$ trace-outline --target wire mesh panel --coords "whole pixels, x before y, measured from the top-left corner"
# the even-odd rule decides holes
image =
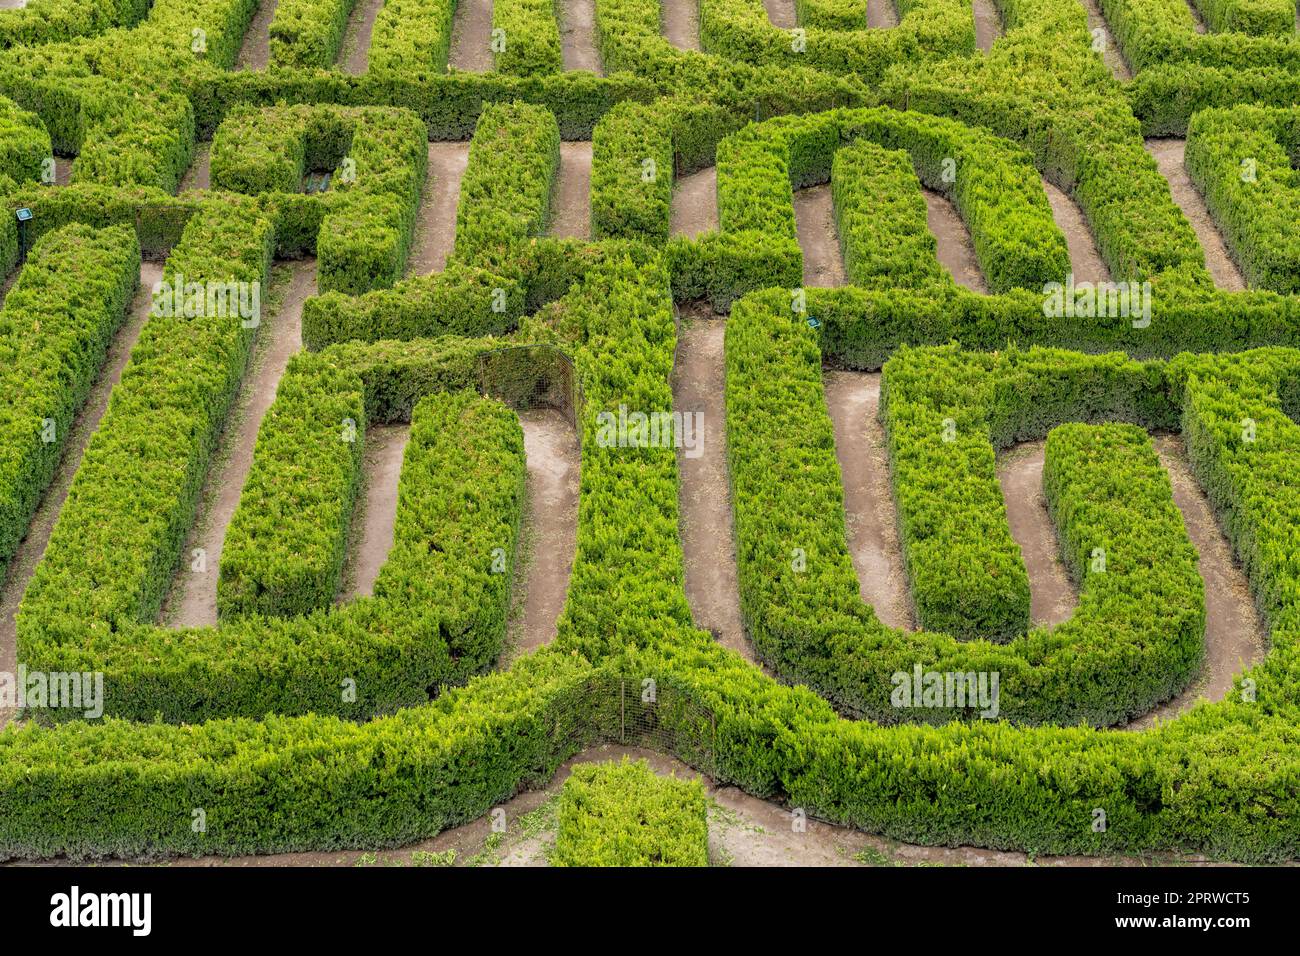
[[[580,418],[582,409],[582,396],[573,361],[563,350],[547,343],[497,348],[483,353],[478,358],[480,387],[483,394],[497,399],[515,409],[553,408],[561,412],[573,427],[581,440]]]
[[[622,677],[600,675],[584,683],[582,690],[582,707],[590,722],[584,726],[568,721],[565,730],[573,735],[576,750],[600,741],[647,749],[674,755],[689,765],[712,777],[716,770],[714,746],[715,721],[711,712],[669,679],[650,677]]]

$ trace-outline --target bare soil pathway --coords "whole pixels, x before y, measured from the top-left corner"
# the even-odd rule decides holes
[[[222,546],[251,466],[257,434],[263,417],[273,401],[280,380],[291,356],[302,348],[301,319],[304,299],[316,293],[315,260],[303,260],[289,263],[287,286],[272,291],[279,299],[279,306],[271,316],[264,312],[249,365],[231,409],[201,493],[196,518],[184,548],[183,557],[159,617],[169,627],[215,626],[217,622],[217,584]],[[191,571],[194,549],[204,549],[204,572]]]
[[[794,191],[793,197],[798,240],[803,253],[803,283],[810,287],[837,287],[846,284],[847,277],[837,232],[830,184],[823,184]]]
[[[1243,291],[1246,287],[1242,273],[1230,254],[1222,234],[1213,219],[1202,197],[1191,180],[1184,163],[1186,140],[1173,138],[1153,138],[1145,141],[1145,148],[1155,160],[1161,173],[1169,183],[1173,199],[1189,220],[1204,250],[1206,265],[1217,287],[1229,291]]]
[[[1206,655],[1201,674],[1185,691],[1129,724],[1129,729],[1144,729],[1159,721],[1166,721],[1191,708],[1200,700],[1220,701],[1233,689],[1234,678],[1245,668],[1258,663],[1267,652],[1268,640],[1266,629],[1255,607],[1245,573],[1235,561],[1230,543],[1222,532],[1212,506],[1193,477],[1182,437],[1175,435],[1161,435],[1154,438],[1157,453],[1170,478],[1175,502],[1182,514],[1187,532],[1199,555],[1198,569],[1205,585],[1206,615]]]
[[[1068,620],[1077,605],[1078,594],[1061,557],[1055,526],[1049,514],[1042,484],[1045,455],[1045,440],[1022,443],[1007,450],[997,458],[997,475],[1007,512],[1012,537],[1020,547],[1029,579],[1031,599],[1030,620],[1034,626],[1051,627]]]
[[[258,0],[258,6],[248,27],[237,60],[237,70],[266,70],[269,64],[269,28],[278,6],[278,0]]]
[[[716,167],[709,167],[693,173],[676,177],[672,197],[670,227],[672,235],[694,238],[703,233],[718,230],[717,189]]]
[[[861,599],[874,608],[877,616],[886,626],[911,630],[915,625],[898,532],[898,515],[891,487],[888,456],[882,427],[878,419],[881,377],[880,372],[827,371],[823,375],[826,403],[834,428],[836,455],[841,472],[844,495],[845,521],[848,545],[858,579]]]
[[[1108,268],[1102,259],[1093,234],[1080,207],[1066,192],[1044,179],[1043,184],[1051,206],[1055,223],[1065,236],[1075,282],[1086,281],[1096,283],[1109,281],[1111,277]]]
[[[591,217],[590,194],[592,155],[592,145],[590,141],[560,143],[560,162],[553,189],[548,234],[556,238],[591,239]]]
[[[363,491],[354,514],[338,602],[345,603],[361,596],[373,596],[375,583],[393,545],[398,501],[398,487],[403,459],[410,432],[410,425],[368,426],[365,431],[363,459],[364,477]]]
[[[604,76],[603,62],[597,45],[595,0],[557,0],[556,4],[561,40],[563,70],[586,70]]]
[[[527,502],[513,585],[512,608],[507,640],[506,661],[550,643],[557,634],[556,622],[563,610],[575,555],[580,471],[580,448],[573,428],[566,416],[553,409],[535,409],[518,412],[524,436],[527,471]]]
[[[677,49],[698,51],[702,49],[699,34],[698,0],[663,0],[661,7],[661,24],[663,36]]]
[[[949,272],[957,283],[975,292],[987,293],[988,289],[978,262],[969,230],[950,200],[936,191],[922,188],[927,204],[927,219],[929,227],[936,239],[937,259]]]
[[[493,70],[494,60],[490,47],[493,9],[492,0],[457,0],[454,16],[449,58],[449,66],[457,70],[469,72],[487,72]]]
[[[468,163],[469,147],[468,142],[431,142],[428,147],[428,174],[414,229],[412,252],[408,260],[407,272],[409,276],[425,275],[442,271],[454,247],[457,209],[461,184]]]
[[[754,652],[747,637],[741,611],[725,427],[725,319],[713,317],[707,304],[681,307],[673,379],[674,409],[684,415],[699,414],[703,425],[696,431],[699,453],[678,449],[680,533],[685,563],[685,588],[695,625],[711,632],[717,642],[754,662]]]
[[[339,65],[345,73],[359,75],[367,72],[369,48],[375,21],[384,4],[384,0],[357,0],[348,21],[340,48]]]

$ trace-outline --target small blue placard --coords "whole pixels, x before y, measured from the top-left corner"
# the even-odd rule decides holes
[[[809,327],[815,330],[819,328],[821,324],[817,318],[812,317],[808,317],[806,321]]]
[[[33,219],[33,214],[30,208],[24,207],[16,210],[16,217],[19,222],[26,222]]]

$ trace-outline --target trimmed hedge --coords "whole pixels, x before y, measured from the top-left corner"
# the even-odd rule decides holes
[[[890,703],[891,674],[913,671],[1001,673],[1000,718],[1022,723],[1109,725],[1139,714],[1180,690],[1196,671],[1204,625],[1204,601],[1194,559],[1164,476],[1147,448],[1138,458],[1118,440],[1096,475],[1124,473],[1127,480],[1108,486],[1089,471],[1104,455],[1095,447],[1053,502],[1064,541],[1090,541],[1107,552],[1107,572],[1083,577],[1079,606],[1071,620],[1051,630],[1028,630],[1029,589],[1018,547],[1010,535],[995,471],[995,449],[1043,435],[1062,422],[1125,420],[1169,428],[1177,413],[1155,369],[1114,355],[1094,357],[1051,351],[964,354],[953,349],[900,350],[886,366],[882,403],[905,564],[920,625],[948,632],[905,634],[884,628],[861,600],[845,541],[840,475],[820,381],[821,354],[812,332],[796,317],[761,317],[738,309],[729,320],[727,343],[727,437],[733,489],[742,607],[756,649],[786,680],[805,683],[847,712],[882,722],[969,720],[973,713],[947,707],[902,714]],[[1074,501],[1090,483],[1110,489],[1092,512]],[[974,637],[1013,641],[999,646]]]
[[[492,8],[492,26],[494,34],[504,39],[504,48],[494,54],[495,70],[508,75],[522,77],[558,73],[563,70],[559,27],[554,0],[494,0]]]
[[[834,73],[854,73],[867,83],[878,81],[888,67],[904,60],[925,60],[974,54],[975,48],[974,20],[969,6],[955,0],[903,0],[898,4],[899,26],[889,30],[860,29],[847,31],[844,15],[814,16],[815,21],[798,30],[782,30],[771,24],[761,0],[702,0],[700,11],[701,44],[714,55],[762,67],[804,65]],[[857,26],[865,27],[865,15]]]
[[[577,867],[627,867],[650,866],[699,867],[708,866],[708,829],[706,797],[700,781],[658,777],[643,760],[632,762],[626,756],[621,763],[581,764],[574,767],[559,796],[557,840],[549,862],[554,866]]]
[[[905,150],[889,150],[863,139],[834,153],[831,181],[835,218],[847,275],[853,284],[866,287],[922,287],[932,284],[950,284],[953,280],[937,259],[935,236],[929,231],[926,204],[910,160]]]
[[[483,110],[471,141],[468,165],[460,186],[454,255],[462,261],[497,270],[513,260],[514,247],[519,241],[543,232],[549,215],[551,188],[559,160],[560,133],[554,117],[546,108],[520,103],[490,105]]]
[[[357,0],[280,0],[269,26],[270,62],[276,66],[288,68],[330,68],[338,57],[350,15]]]
[[[1296,125],[1300,109],[1279,110],[1242,106],[1226,110],[1207,110],[1196,114],[1190,122],[1185,159],[1189,174],[1202,195],[1229,248],[1251,287],[1289,294],[1300,292],[1300,241],[1294,234],[1294,224],[1300,220],[1300,177],[1289,159],[1300,146]]]
[[[446,71],[451,37],[455,0],[385,0],[374,21],[368,53],[368,70],[375,75],[441,73]]]
[[[950,195],[971,231],[976,253],[991,288],[998,293],[1014,288],[1041,288],[1048,282],[1063,282],[1070,269],[1068,251],[1029,156],[1012,144],[947,119],[886,109],[832,111],[811,116],[783,117],[750,126],[724,140],[718,147],[719,218],[722,232],[752,230],[797,243],[791,190],[830,180],[836,150],[863,138],[889,148],[906,150],[922,184]]]
[[[139,279],[140,251],[133,231],[124,225],[98,230],[74,224],[44,235],[33,247],[0,312],[0,345],[3,355],[0,389],[6,397],[0,417],[0,562],[7,562],[16,550],[59,463],[72,422],[97,377],[114,334],[123,319]]]
[[[40,181],[44,163],[52,159],[53,155],[50,137],[39,117],[35,114],[19,107],[10,100],[0,98],[0,176],[7,176],[16,183],[26,183]]]
[[[524,311],[524,290],[520,282],[480,269],[453,263],[439,274],[403,280],[392,288],[354,297],[333,291],[305,300],[302,324],[303,343],[307,349],[318,350],[332,344],[353,341],[406,340],[444,336],[503,335],[513,330]]]
[[[597,239],[634,239],[660,244],[667,240],[670,229],[674,155],[671,129],[658,108],[635,103],[624,103],[613,107],[597,124],[592,136],[593,150],[590,193],[592,230]]]
[[[260,109],[243,107],[232,112],[214,135],[211,158],[212,187],[253,195],[265,195],[281,233],[288,233],[317,254],[319,289],[355,295],[392,285],[404,272],[427,165],[427,130],[416,114],[402,109],[296,106]],[[327,193],[299,198],[305,172],[332,168],[335,172]]]

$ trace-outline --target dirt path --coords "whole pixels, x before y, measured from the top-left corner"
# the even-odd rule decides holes
[[[1191,0],[1186,0],[1186,5],[1193,20],[1195,31],[1199,34],[1207,34],[1207,27],[1203,17],[1195,5]]]
[[[1110,281],[1111,276],[1108,268],[1102,259],[1094,237],[1081,209],[1067,193],[1044,179],[1043,184],[1051,206],[1054,220],[1065,236],[1073,274],[1077,282],[1087,281],[1095,283]]]
[[[350,15],[341,44],[338,63],[343,72],[355,75],[364,74],[368,69],[368,55],[374,23],[384,4],[384,0],[357,0]]]
[[[685,415],[698,414],[702,420],[697,434],[699,453],[687,454],[685,449],[678,449],[680,533],[685,562],[685,590],[696,626],[710,631],[717,642],[754,662],[753,649],[746,635],[741,612],[725,431],[725,319],[714,318],[706,303],[681,308],[673,377],[674,409]]]
[[[290,263],[288,284],[274,313],[265,309],[250,362],[231,410],[201,493],[196,518],[182,553],[182,559],[159,619],[172,628],[216,625],[217,621],[217,584],[221,552],[227,529],[236,508],[251,465],[255,442],[262,418],[275,397],[276,388],[290,357],[301,348],[301,321],[303,301],[316,292],[314,259]],[[205,550],[205,572],[191,571],[191,555],[198,548]]]
[[[1203,248],[1207,267],[1217,288],[1230,291],[1243,291],[1246,287],[1242,273],[1228,251],[1226,244],[1203,199],[1190,179],[1184,164],[1185,139],[1146,139],[1145,146],[1149,154],[1154,158],[1161,173],[1169,183],[1174,201],[1188,218]]]
[[[671,210],[670,227],[671,235],[693,238],[705,232],[718,230],[717,189],[716,167],[709,167],[693,173],[677,177],[674,182]]]
[[[985,53],[989,52],[995,40],[1002,36],[1003,30],[1000,16],[992,0],[973,0],[973,8],[977,47]]]
[[[661,23],[663,35],[677,49],[698,51],[702,49],[699,36],[698,0],[663,0],[661,7]]]
[[[797,25],[795,0],[763,0],[769,21],[774,26],[781,29],[794,29]]]
[[[927,205],[927,219],[929,228],[936,238],[938,260],[949,272],[957,283],[975,292],[986,294],[988,290],[975,254],[974,246],[968,229],[951,201],[939,193],[929,189],[922,189]]]
[[[1015,446],[998,456],[997,475],[1006,507],[1012,537],[1020,547],[1028,575],[1031,594],[1030,616],[1033,626],[1051,627],[1069,620],[1077,604],[1078,595],[1061,558],[1055,527],[1049,514],[1042,487],[1042,480],[1045,457],[1045,441],[1033,441]]]
[[[181,193],[197,190],[210,188],[210,177],[211,141],[203,143],[196,143],[193,161],[183,177],[179,189]]]
[[[1189,537],[1199,553],[1198,569],[1205,584],[1206,616],[1206,658],[1200,675],[1187,690],[1129,724],[1129,729],[1144,729],[1159,720],[1164,722],[1187,710],[1200,700],[1220,701],[1232,690],[1234,677],[1246,667],[1259,663],[1267,652],[1267,633],[1254,605],[1246,576],[1233,557],[1231,546],[1219,527],[1213,508],[1193,477],[1182,437],[1163,435],[1154,438],[1157,453],[1171,480],[1174,502],[1182,514]]]
[[[898,533],[898,518],[891,487],[889,465],[883,430],[878,420],[881,374],[829,370],[823,376],[826,402],[834,427],[836,454],[842,477],[847,538],[863,601],[872,606],[881,622],[893,628],[913,629],[913,615]]]
[[[888,29],[898,26],[898,16],[893,0],[868,0],[866,16],[866,23],[868,28]]]
[[[449,58],[449,66],[457,70],[475,72],[489,72],[494,66],[493,55],[490,49],[493,5],[492,0],[457,0],[454,16]]]
[[[557,0],[556,5],[561,39],[563,67],[565,71],[586,70],[604,76],[603,62],[598,48],[596,26],[595,0]]]
[[[702,780],[709,801],[709,858],[712,866],[957,866],[1126,866],[1176,863],[1198,865],[1204,858],[1160,856],[1143,859],[1127,857],[1048,857],[970,847],[929,847],[906,844],[809,818],[802,833],[795,828],[792,808],[755,798],[731,786],[719,785],[675,758],[641,748],[602,744],[584,751],[563,765],[543,789],[524,791],[494,808],[504,814],[505,832],[493,833],[493,813],[407,847],[370,852],[358,850],[221,858],[178,859],[161,864],[180,867],[201,866],[259,867],[264,866],[432,866],[433,854],[442,855],[441,865],[514,866],[544,866],[556,836],[555,799],[576,764],[643,758],[657,774]]]
[[[237,60],[237,70],[264,70],[268,68],[270,54],[269,47],[269,28],[278,6],[278,0],[258,0],[258,6],[248,27]]]
[[[560,148],[560,164],[557,172],[552,194],[548,235],[557,238],[591,239],[590,192],[592,156],[592,143],[587,142],[563,142]]]
[[[442,271],[454,247],[457,209],[461,183],[468,163],[469,144],[460,142],[435,142],[428,145],[428,174],[414,229],[412,252],[408,260],[407,272],[409,276],[425,275]]]
[[[505,662],[549,643],[556,637],[556,622],[564,607],[575,553],[580,471],[580,449],[571,423],[555,409],[532,409],[518,413],[523,430],[527,468],[527,505],[515,574]]]
[[[16,613],[26,587],[44,553],[51,534],[89,441],[103,417],[112,390],[118,382],[132,350],[148,317],[152,304],[152,286],[163,278],[163,266],[156,262],[143,262],[140,273],[140,285],[123,322],[110,344],[103,367],[84,404],[75,417],[59,464],[28,528],[26,535],[8,564],[0,591],[0,672],[16,673]],[[12,709],[0,709],[0,728],[13,717]]]
[[[373,595],[375,582],[393,546],[398,498],[398,486],[404,454],[410,431],[410,425],[367,426],[365,433],[364,466],[364,490],[354,514],[338,603],[345,603],[359,597]]]
[[[1100,56],[1116,81],[1126,82],[1132,79],[1132,72],[1124,58],[1118,43],[1096,0],[1080,0],[1086,11],[1088,29],[1095,37],[1099,37],[1103,45]],[[1097,34],[1098,29],[1101,33]]]
[[[803,283],[810,287],[837,287],[846,284],[847,277],[837,233],[830,184],[824,184],[795,191],[793,195],[798,240],[803,253]]]
[[[54,156],[55,180],[54,186],[66,186],[71,182],[71,177],[73,158]]]

